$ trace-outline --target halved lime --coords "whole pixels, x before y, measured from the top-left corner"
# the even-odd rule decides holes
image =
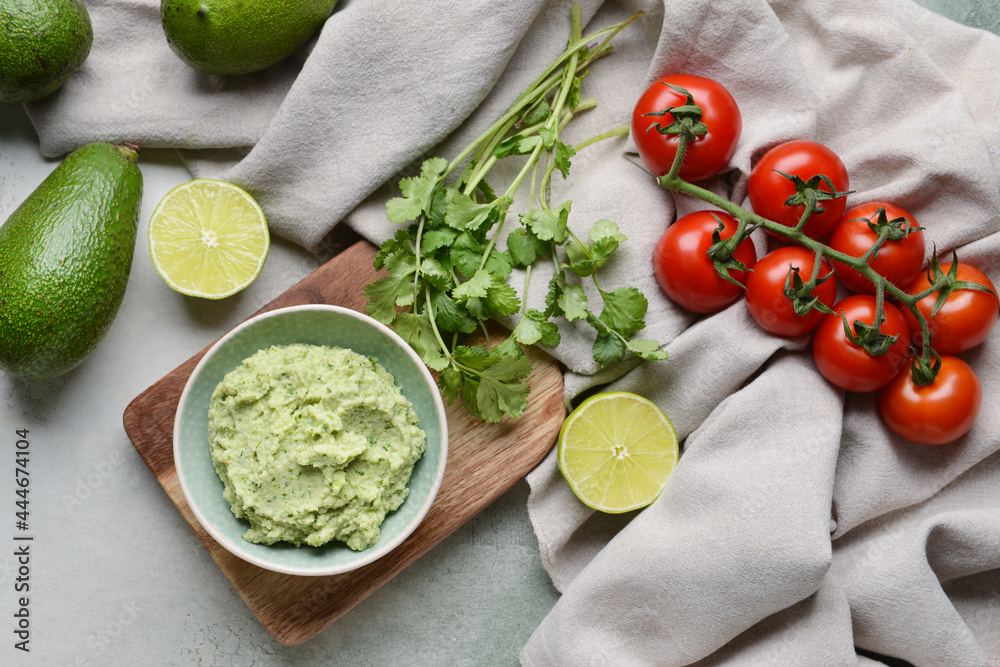
[[[629,392],[606,392],[588,398],[570,414],[563,424],[558,441],[558,467],[574,492],[586,506],[608,513],[621,513],[647,506],[660,495],[678,459],[678,440],[675,429],[663,411],[650,400]]]
[[[210,299],[221,299],[237,293],[252,283],[259,274],[269,251],[269,234],[265,217],[259,206],[249,194],[235,185],[213,179],[196,179],[175,187],[164,196],[152,214],[148,228],[148,241],[153,264],[159,274],[170,287],[183,294]]]

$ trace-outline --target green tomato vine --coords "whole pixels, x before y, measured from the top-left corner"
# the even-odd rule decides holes
[[[793,268],[786,282],[785,293],[792,300],[796,313],[802,315],[814,308],[827,313],[834,312],[812,296],[812,290],[831,275],[819,278],[820,263],[826,258],[845,264],[865,276],[875,286],[876,316],[872,324],[860,322],[848,323],[841,313],[847,338],[875,357],[886,354],[897,338],[880,332],[885,317],[884,302],[887,293],[914,314],[921,329],[921,349],[912,362],[914,383],[921,387],[933,383],[941,364],[940,356],[934,351],[929,323],[915,304],[936,291],[938,295],[932,315],[936,314],[950,293],[957,290],[970,289],[991,292],[984,285],[955,279],[958,263],[955,252],[951,270],[945,275],[934,252],[928,272],[929,288],[912,295],[894,285],[868,264],[887,241],[901,239],[921,228],[913,227],[906,220],[887,220],[884,209],[879,209],[877,221],[868,223],[877,236],[871,248],[860,257],[848,255],[806,235],[802,230],[810,217],[821,210],[821,201],[836,197],[845,197],[851,192],[837,192],[828,177],[820,175],[805,181],[798,177],[784,174],[796,187],[797,194],[787,204],[803,204],[805,209],[796,227],[789,227],[756,214],[706,189],[683,180],[678,175],[689,144],[695,140],[702,113],[686,90],[677,89],[688,98],[686,104],[654,113],[661,116],[668,112],[676,119],[669,126],[657,129],[663,134],[678,134],[678,149],[669,172],[657,179],[662,188],[699,199],[732,215],[740,222],[734,237],[715,243],[709,253],[721,275],[728,276],[727,261],[734,249],[756,229],[761,228],[811,250],[817,257],[811,277],[804,282]],[[827,190],[819,189],[825,183]]]

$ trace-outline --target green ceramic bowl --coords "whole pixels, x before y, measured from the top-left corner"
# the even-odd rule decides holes
[[[327,305],[303,305],[270,311],[245,321],[220,339],[197,364],[181,396],[174,425],[174,459],[181,488],[188,503],[200,523],[223,547],[242,559],[266,569],[296,575],[315,576],[335,574],[352,570],[384,556],[406,539],[424,519],[440,487],[446,464],[448,436],[443,401],[432,376],[418,356],[400,337],[379,322],[352,310]],[[414,407],[426,436],[426,451],[413,470],[408,497],[400,507],[385,518],[378,543],[359,553],[336,541],[318,548],[279,543],[270,546],[251,543],[242,538],[250,523],[235,517],[223,495],[223,486],[214,469],[209,452],[208,431],[208,407],[211,394],[226,373],[239,366],[246,357],[267,346],[303,343],[349,348],[365,356],[374,356],[391,375]]]

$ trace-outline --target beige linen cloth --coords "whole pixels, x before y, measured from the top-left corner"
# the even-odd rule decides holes
[[[567,401],[595,386],[639,392],[659,403],[685,439],[682,459],[662,497],[646,510],[622,517],[595,514],[580,504],[560,477],[552,454],[530,476],[529,509],[544,563],[562,597],[522,650],[525,665],[871,665],[876,653],[923,665],[983,667],[1000,662],[1000,332],[963,357],[981,374],[984,405],[973,431],[952,446],[928,448],[902,442],[883,427],[872,395],[846,395],[827,384],[814,368],[806,339],[778,339],[757,329],[741,302],[712,317],[694,317],[664,299],[651,276],[650,249],[672,218],[701,207],[658,189],[638,162],[626,137],[587,147],[575,158],[570,181],[555,183],[557,201],[573,200],[571,223],[585,230],[598,218],[614,219],[628,237],[602,283],[638,286],[650,299],[645,336],[663,341],[671,359],[641,366],[630,360],[596,373],[587,330],[565,327],[557,355],[567,366]],[[155,0],[92,0],[95,46],[83,70],[55,96],[28,107],[46,155],[56,156],[90,140],[120,140],[179,148],[195,174],[232,180],[257,195],[276,233],[312,249],[342,220],[376,243],[395,231],[381,210],[400,172],[413,169],[426,154],[452,155],[497,116],[563,48],[568,32],[569,3],[559,0],[427,0],[412,2],[343,1],[311,46],[268,72],[232,79],[202,75],[185,67],[165,46]],[[841,155],[851,175],[851,204],[886,198],[912,212],[940,252],[953,248],[1000,283],[1000,38],[950,22],[905,0],[605,0],[582,2],[589,30],[644,10],[646,15],[617,38],[615,54],[594,66],[583,90],[600,104],[574,122],[563,137],[572,143],[627,123],[633,102],[654,78],[681,71],[715,78],[731,89],[743,112],[744,132],[729,172],[710,185],[745,204],[747,173],[766,148],[793,137],[821,141]],[[546,280],[534,279],[531,305],[541,303]]]

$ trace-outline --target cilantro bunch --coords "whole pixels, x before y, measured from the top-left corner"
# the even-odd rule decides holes
[[[590,63],[611,52],[610,39],[640,15],[582,37],[580,6],[573,5],[569,46],[518,99],[510,109],[453,161],[437,157],[424,161],[419,175],[400,180],[401,195],[386,202],[389,220],[408,225],[382,244],[375,258],[375,268],[390,274],[365,287],[369,315],[389,325],[415,349],[429,367],[438,372],[441,390],[448,403],[460,398],[470,413],[490,422],[521,415],[527,406],[528,376],[533,368],[520,345],[558,346],[561,338],[554,318],[585,321],[597,331],[592,354],[601,366],[620,361],[628,351],[650,361],[667,358],[656,341],[631,338],[645,326],[646,298],[635,286],[604,290],[596,274],[626,238],[613,221],[597,220],[583,239],[569,227],[571,201],[551,204],[549,181],[556,170],[567,179],[575,152],[597,141],[626,132],[627,127],[595,137],[573,147],[559,140],[560,132],[575,114],[596,104],[580,96],[581,81]],[[532,309],[508,281],[515,268],[524,269],[524,294],[526,298],[533,264],[548,261],[555,269],[544,304]],[[501,192],[488,185],[486,177],[499,160],[518,159],[524,162],[513,181]],[[497,248],[517,192],[525,181],[531,184],[527,210],[517,216],[520,224],[507,235],[505,251]],[[520,316],[511,336],[491,347],[486,324],[491,318]],[[594,313],[580,279],[591,279],[602,301],[600,314]],[[465,345],[470,334],[484,332],[486,345]]]

